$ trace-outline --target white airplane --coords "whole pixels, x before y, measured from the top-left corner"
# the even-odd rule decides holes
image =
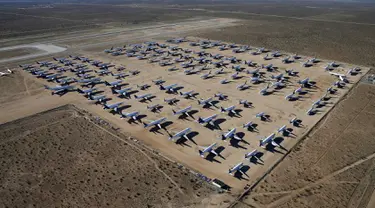
[[[211,144],[211,145],[207,147],[203,147],[203,150],[199,150],[199,153],[202,158],[204,158],[204,154],[207,153],[211,153],[217,156],[219,154],[213,149],[217,144],[218,143],[215,143]]]
[[[228,79],[224,79],[220,81],[220,84],[226,84],[230,82]]]
[[[150,99],[152,96],[152,94],[148,93],[149,94],[138,95],[140,96],[134,95],[135,99],[137,99],[141,101],[145,101],[150,100]]]
[[[7,72],[0,72],[0,78],[2,76],[6,76],[13,73],[10,69],[7,69]]]
[[[187,140],[189,140],[189,139],[186,134],[189,134],[187,133],[191,132],[191,128],[185,128],[185,129],[168,138],[168,140],[170,140],[179,139],[183,137],[184,138]]]
[[[118,109],[119,111],[119,107],[122,103],[123,105],[123,102],[116,102],[118,103],[110,104],[105,104],[103,105],[103,109],[110,109],[116,111],[114,112],[119,112]]]
[[[134,121],[138,120],[139,112],[135,111],[135,112],[126,113],[122,112],[121,114],[121,118],[129,118]]]
[[[239,140],[241,141],[243,139],[241,138],[236,135],[236,128],[234,128],[230,130],[226,133],[221,135],[221,138],[222,140],[226,140],[228,138]]]
[[[182,92],[180,90],[180,95],[185,98],[187,99],[195,97],[195,95],[194,97],[195,91],[194,90],[190,90],[192,91]]]
[[[278,129],[277,132],[280,133],[286,133],[290,134],[291,132],[288,130],[286,125],[284,125]]]
[[[177,98],[171,98],[167,99],[169,98],[164,98],[164,102],[165,102],[170,105],[174,105],[178,100]]]
[[[256,156],[259,152],[259,151],[255,149],[256,150],[254,150],[250,152],[245,154],[245,159],[250,158],[254,158],[258,160],[260,159]]]
[[[285,75],[281,73],[277,75],[271,75],[271,78],[277,80],[282,80],[284,76]]]
[[[260,70],[259,69],[258,67],[257,69],[253,70],[247,70],[246,73],[249,74],[254,75],[258,75]]]
[[[121,95],[125,97],[129,97],[129,91],[133,88],[131,87],[127,88],[126,88],[118,90],[113,90],[118,94],[119,94],[120,97]]]
[[[345,74],[336,73],[332,72],[329,72],[330,74],[336,76],[342,81],[346,83],[348,83],[349,82]]]
[[[272,134],[265,138],[261,140],[260,139],[260,144],[259,146],[263,147],[268,144],[269,144],[269,143],[273,145],[274,146],[279,147],[281,146],[272,140],[274,139],[276,135],[277,134],[273,133]]]
[[[232,80],[233,79],[238,79],[239,77],[239,72],[237,72],[231,75]]]
[[[215,75],[223,74],[224,72],[224,68],[222,68],[214,72]]]
[[[222,93],[218,93],[213,95],[215,96],[213,97],[218,97],[220,101],[221,100],[227,100],[227,97],[229,96],[227,96]]]
[[[267,118],[264,112],[259,112],[261,113],[257,113],[255,117],[258,118],[263,119],[267,119]]]
[[[213,126],[214,126],[213,120],[217,118],[217,116],[219,115],[215,114],[214,115],[204,118],[199,117],[197,121],[199,123],[203,125],[205,124],[209,124]]]
[[[252,107],[252,103],[251,103],[246,100],[239,100],[239,104],[241,105],[245,105],[243,106],[247,108],[248,107]]]
[[[160,90],[166,90],[168,92],[175,92],[175,88],[177,87],[177,84],[173,84],[166,86],[160,85]]]
[[[307,115],[312,115],[316,112],[315,111],[314,107],[312,107],[307,111]]]
[[[269,84],[264,88],[260,90],[262,91],[258,92],[262,95],[267,95],[268,94]]]
[[[310,81],[309,78],[304,78],[306,79],[300,80],[298,82],[299,84],[304,85],[308,85]]]
[[[210,106],[214,106],[214,104],[212,102],[213,98],[211,97],[205,100],[198,100],[198,104],[204,106],[208,106],[206,105]]]
[[[237,171],[244,175],[246,174],[242,171],[241,170],[242,166],[243,168],[243,163],[241,163],[243,162],[239,163],[233,167],[229,169],[228,173],[231,175],[234,175]]]
[[[154,104],[156,105],[146,106],[146,109],[150,110],[152,112],[157,112],[157,113],[161,111],[159,110],[162,106],[159,104]]]
[[[224,112],[228,112],[228,114],[231,114],[239,116],[239,115],[235,110],[235,106],[233,105],[231,106],[230,106],[226,108],[221,107],[221,112],[224,113]]]
[[[288,101],[293,101],[298,99],[300,97],[296,96],[295,95],[295,91],[292,92],[292,93],[285,96],[285,99]]]
[[[98,89],[96,88],[90,88],[85,90],[81,89],[78,88],[77,91],[81,94],[85,94],[83,95],[89,96]]]
[[[147,124],[148,123],[142,123],[144,124],[144,128],[147,128],[152,126],[156,126],[160,129],[162,129],[161,123],[162,123],[167,119],[164,117],[159,119],[158,119],[151,122]]]
[[[199,77],[203,79],[208,79],[213,77],[213,74],[212,76],[211,71],[207,72],[209,73],[204,74],[201,76]]]
[[[247,81],[244,81],[246,82],[242,84],[237,86],[236,88],[241,91],[246,89],[249,88],[249,85],[247,85]]]
[[[191,115],[189,113],[190,110],[191,112],[192,106],[189,106],[185,108],[180,110],[176,111],[172,109],[173,115],[179,115],[183,114],[189,117],[191,117]]]

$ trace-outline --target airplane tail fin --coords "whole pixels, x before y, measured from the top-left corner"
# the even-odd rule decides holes
[[[203,123],[204,122],[202,118],[200,116],[197,121],[199,122],[197,123]]]
[[[204,155],[204,154],[202,150],[199,150],[199,153],[202,158]]]
[[[148,127],[148,124],[147,124],[143,122],[144,128]]]
[[[225,110],[222,106],[221,108],[221,112],[225,112]]]
[[[109,86],[111,84],[109,82],[105,81],[104,80],[105,85]]]
[[[164,86],[162,85],[159,86],[160,90],[165,90]]]
[[[136,95],[134,95],[135,99],[138,99],[138,96]]]
[[[173,108],[172,110],[172,111],[175,116],[176,112]]]
[[[45,89],[50,89],[50,87],[46,85],[44,85]]]
[[[78,88],[77,87],[77,91],[82,94],[83,93],[82,89]]]

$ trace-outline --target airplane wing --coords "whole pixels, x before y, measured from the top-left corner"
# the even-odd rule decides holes
[[[279,147],[281,146],[277,143],[273,141],[271,141],[271,144],[274,146]]]

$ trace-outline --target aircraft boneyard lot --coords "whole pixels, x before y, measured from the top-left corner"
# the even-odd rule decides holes
[[[306,133],[317,123],[368,69],[361,67],[360,71],[350,64],[332,62],[280,52],[268,51],[257,48],[224,43],[217,41],[203,41],[192,37],[157,43],[152,42],[110,49],[100,54],[84,54],[90,61],[75,56],[58,58],[50,63],[34,64],[35,68],[39,68],[47,72],[41,73],[31,67],[24,67],[26,71],[33,72],[25,76],[43,77],[40,82],[53,88],[55,82],[63,83],[65,79],[71,77],[72,84],[62,86],[72,86],[76,89],[88,90],[91,86],[96,89],[95,93],[89,96],[75,92],[69,92],[61,96],[43,93],[40,97],[58,105],[72,103],[101,117],[170,158],[212,179],[217,178],[225,182],[235,190],[242,189],[245,185],[254,183],[271,167]],[[16,113],[10,109],[18,106],[5,107],[3,121],[11,115],[15,117],[22,114],[22,110]],[[203,125],[198,122],[199,118],[207,118],[217,114],[210,124]],[[200,151],[215,143],[213,151],[200,156]],[[147,128],[141,123],[149,124],[162,118],[166,118],[160,124]],[[173,115],[173,111],[177,111],[189,108],[188,115]],[[151,93],[153,98],[143,101],[134,98]],[[131,88],[125,96],[120,96],[116,91]],[[195,96],[188,98],[180,95],[193,90]],[[79,63],[87,66],[88,71],[80,71]],[[154,111],[148,108],[158,103],[161,107]],[[100,80],[93,87],[91,81],[99,76]],[[56,94],[65,93],[63,88],[56,88]],[[255,155],[245,158],[246,153],[257,151]],[[232,115],[224,109],[234,106]],[[244,124],[254,122],[250,127],[244,129]],[[205,106],[198,104],[212,98]],[[252,105],[246,106],[240,102],[245,100]],[[155,80],[163,80],[165,83],[154,84]],[[235,133],[224,138],[231,129]],[[214,94],[221,94],[227,97],[222,99]],[[166,103],[170,99],[175,99],[173,104]],[[142,85],[150,85],[145,89],[141,89]],[[285,71],[293,68],[295,73]],[[101,95],[105,96],[105,102],[101,99]],[[262,117],[255,116],[263,112]],[[170,85],[170,90],[163,89]],[[43,109],[42,102],[38,108]],[[100,60],[96,65],[94,60]],[[49,70],[53,64],[57,65]],[[89,85],[82,88],[82,84]]]

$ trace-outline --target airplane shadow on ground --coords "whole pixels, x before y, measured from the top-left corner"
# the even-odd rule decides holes
[[[213,162],[222,163],[214,157],[216,157],[216,155],[215,154],[211,153],[209,153],[206,157],[205,159],[211,162]],[[225,148],[224,146],[220,146],[216,148],[215,151],[218,155],[217,156],[223,159],[224,161],[225,159],[221,154],[221,152],[223,152]]]
[[[234,177],[238,179],[239,180],[243,180],[247,181],[250,179],[248,179],[249,177],[247,173],[247,172],[250,168],[250,166],[246,165],[245,165],[240,168],[241,172],[240,171],[236,171],[234,174]],[[246,178],[244,176],[245,174]]]
[[[222,130],[220,126],[220,124],[226,121],[226,119],[224,118],[218,118],[220,119],[215,119],[217,120],[213,121],[213,125],[209,124],[206,124],[206,127],[211,130],[216,130],[214,129],[221,130]]]
[[[190,117],[185,114],[182,114],[178,116],[178,119],[189,120],[188,118]],[[189,114],[192,119],[195,119],[193,115],[199,112],[198,110],[193,110],[189,111]]]
[[[232,138],[234,139],[230,139],[229,141],[230,145],[236,148],[247,149],[247,148],[241,145],[240,144],[241,140],[239,140]]]
[[[270,143],[268,143],[265,148],[268,151],[274,153],[285,154],[276,148],[279,148],[283,150],[286,151],[288,150],[281,145],[281,144],[284,140],[284,138],[282,137],[276,137],[273,141],[281,147],[278,147],[274,146]]]
[[[260,164],[258,165],[264,165],[264,161],[260,158],[263,157],[264,153],[262,152],[257,152],[254,156],[256,157],[251,157],[249,161],[254,164],[256,165]]]

